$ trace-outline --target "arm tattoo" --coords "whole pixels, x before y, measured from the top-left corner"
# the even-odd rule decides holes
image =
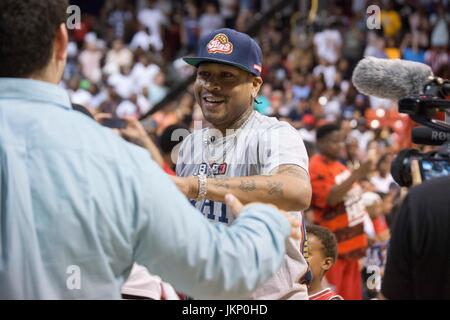
[[[270,195],[279,196],[283,196],[283,184],[282,182],[278,182],[268,181],[268,188],[269,186],[268,194]]]
[[[230,186],[228,182],[231,179],[227,177],[220,177],[222,178],[217,178],[213,179],[213,183],[215,186],[219,188],[230,189]]]
[[[275,169],[277,170],[274,170],[274,174],[286,175],[292,177],[304,179],[306,175],[306,173],[304,169],[296,165],[282,165],[279,167]]]
[[[256,184],[255,180],[241,180],[241,185],[240,183],[239,189],[243,191],[244,192],[248,192],[256,190]]]

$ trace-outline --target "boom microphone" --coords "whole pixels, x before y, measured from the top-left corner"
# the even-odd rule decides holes
[[[403,97],[413,94],[421,94],[426,83],[434,76],[430,67],[424,64],[415,62],[397,59],[381,59],[373,57],[366,57],[359,62],[354,70],[352,77],[352,82],[359,92],[364,94],[388,99],[397,100]]]

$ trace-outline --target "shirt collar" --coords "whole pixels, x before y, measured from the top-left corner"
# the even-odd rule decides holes
[[[0,99],[24,99],[34,101],[46,102],[52,104],[68,109],[72,109],[71,103],[68,94],[65,89],[62,88],[57,85],[42,81],[29,79],[17,78],[4,78],[0,77]]]

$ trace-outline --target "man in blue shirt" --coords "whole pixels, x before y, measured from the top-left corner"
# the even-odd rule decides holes
[[[259,204],[253,204],[242,208],[239,202],[229,194],[228,203],[241,214],[230,227],[211,224],[195,210],[144,150],[128,143],[90,118],[72,109],[67,93],[57,85],[61,78],[66,61],[68,37],[65,25],[67,0],[1,0],[0,6],[0,299],[120,299],[120,289],[135,262],[145,266],[181,291],[197,298],[244,298],[278,270],[285,252],[285,242],[296,222],[290,222],[275,208]]]

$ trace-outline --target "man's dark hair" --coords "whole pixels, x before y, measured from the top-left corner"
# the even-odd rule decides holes
[[[337,241],[335,235],[329,230],[320,226],[311,224],[306,224],[306,232],[315,236],[320,240],[323,246],[323,252],[326,257],[330,257],[336,261],[337,257]]]
[[[179,140],[173,140],[172,137],[173,133],[178,129],[183,129],[187,132],[188,128],[187,127],[182,125],[176,124],[177,125],[172,125],[167,127],[163,132],[160,138],[160,147],[162,152],[166,154],[168,154],[172,152],[173,148],[177,145],[182,142],[185,137],[186,136],[181,136]]]
[[[0,77],[28,77],[34,73],[42,70],[50,61],[53,50],[53,42],[57,30],[61,23],[66,22],[66,13],[68,5],[68,0],[0,0]]]
[[[340,127],[338,124],[334,123],[331,123],[323,125],[317,129],[316,134],[316,140],[319,141],[323,139],[332,133],[336,131],[340,131]]]

